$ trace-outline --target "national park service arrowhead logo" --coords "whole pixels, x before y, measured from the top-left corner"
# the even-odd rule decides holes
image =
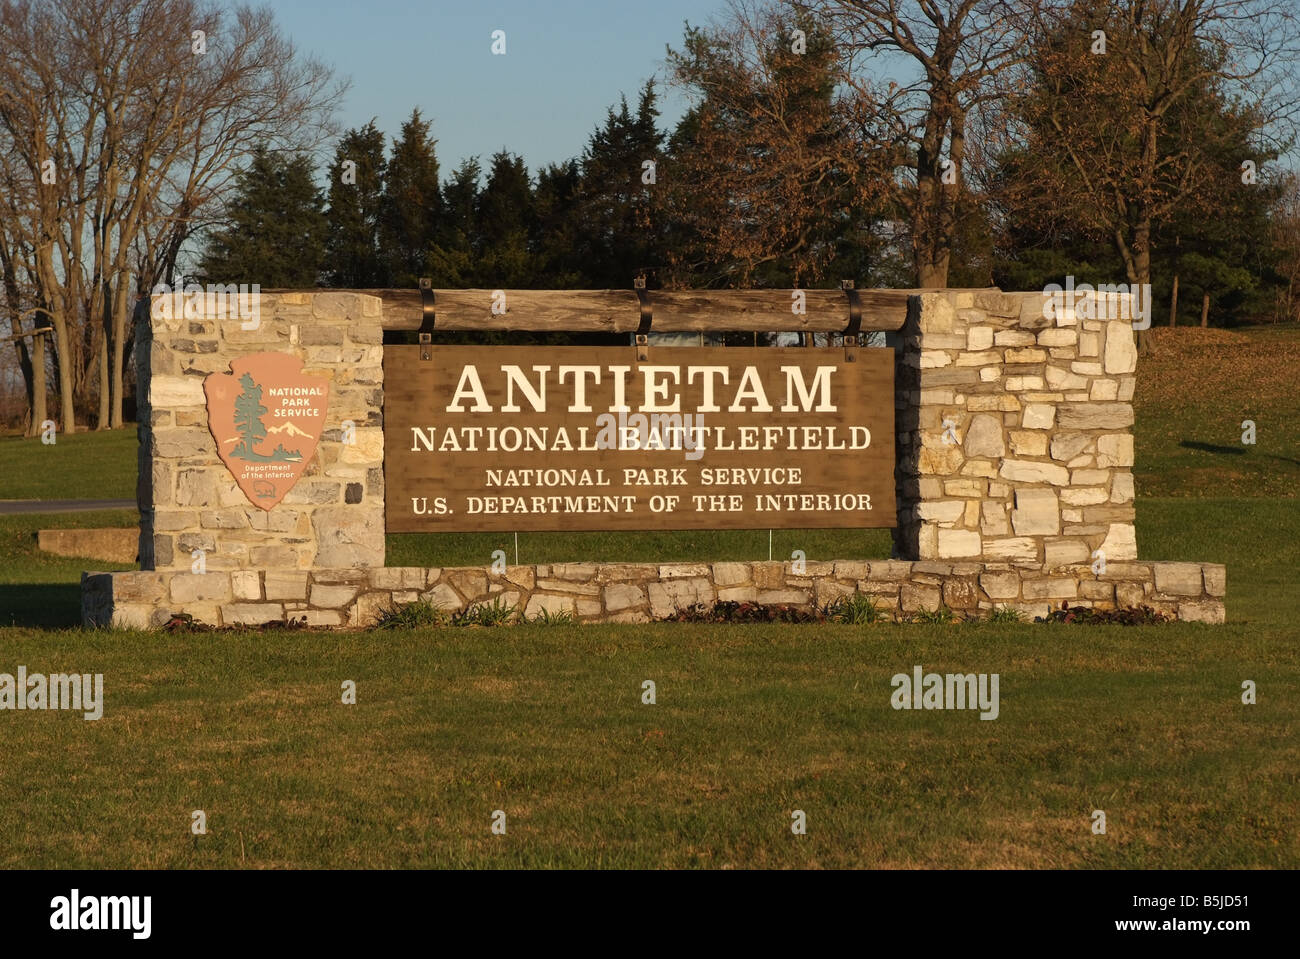
[[[316,450],[324,425],[328,396],[328,382],[325,378],[302,374],[303,360],[285,353],[260,353],[237,358],[230,363],[231,373],[212,373],[204,380],[209,426],[221,458],[251,503],[268,511],[278,504],[299,479]]]

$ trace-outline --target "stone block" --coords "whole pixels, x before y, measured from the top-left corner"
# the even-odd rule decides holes
[[[1106,374],[1122,374],[1135,372],[1137,353],[1135,337],[1131,322],[1127,321],[1106,323],[1104,365]]]
[[[1206,593],[1213,597],[1223,597],[1226,592],[1226,567],[1219,564],[1203,564],[1202,568],[1204,584]]]
[[[1051,429],[1056,415],[1056,408],[1050,405],[1030,403],[1025,406],[1023,413],[1021,424],[1025,429]]]
[[[752,586],[732,586],[718,589],[718,602],[755,602],[758,594],[756,588]]]
[[[382,506],[363,506],[318,507],[311,516],[317,547],[313,565],[318,567],[367,568],[384,566],[385,544]]]
[[[1063,403],[1059,409],[1059,425],[1062,430],[1109,430],[1126,429],[1132,427],[1134,420],[1133,409],[1130,403],[1088,403]]]
[[[755,586],[761,589],[780,589],[785,583],[785,568],[783,563],[773,562],[752,564],[752,574]]]
[[[965,500],[950,500],[949,501],[927,502],[920,502],[917,507],[917,514],[920,519],[927,521],[943,523],[952,523],[961,519],[965,510]]]
[[[451,586],[446,583],[439,582],[430,589],[420,595],[421,600],[430,604],[435,607],[451,612],[458,611],[464,607],[465,602],[455,591]]]
[[[1066,486],[1069,482],[1069,473],[1066,468],[1055,464],[1024,460],[1007,459],[1002,462],[999,473],[1001,477],[1015,483],[1044,483],[1056,486]]]
[[[977,556],[981,555],[981,538],[979,533],[974,531],[951,529],[939,529],[938,534],[938,557],[943,558],[953,558]]]
[[[1178,605],[1177,617],[1180,621],[1216,624],[1223,624],[1226,618],[1223,602],[1183,602]]]
[[[980,532],[984,537],[1006,535],[1009,531],[1009,526],[1004,506],[999,503],[984,501],[981,505],[981,513]]]
[[[1109,525],[1107,534],[1100,548],[1104,554],[1108,563],[1120,560],[1137,560],[1137,550],[1135,529],[1132,523],[1115,523]]]
[[[1142,605],[1145,601],[1145,593],[1142,585],[1137,583],[1122,582],[1115,584],[1116,606],[1120,608],[1130,608]]]
[[[454,568],[443,570],[443,581],[448,583],[467,601],[473,602],[488,596],[488,576],[482,569],[474,568]]]
[[[1061,503],[1072,506],[1083,506],[1100,504],[1109,501],[1109,495],[1104,488],[1097,487],[1090,488],[1069,488],[1061,490]]]
[[[369,570],[369,583],[375,589],[398,590],[421,590],[425,587],[427,574],[425,569],[421,567],[381,567]]]
[[[1044,545],[1045,567],[1051,569],[1072,565],[1089,563],[1090,553],[1086,543],[1076,539],[1047,540]]]
[[[259,573],[254,570],[232,571],[230,575],[233,599],[237,601],[257,601],[262,599],[261,581]]]
[[[310,597],[309,601],[312,606],[324,608],[343,608],[350,604],[359,593],[359,587],[347,585],[330,585],[312,584],[310,591]]]
[[[706,577],[710,575],[709,566],[701,564],[674,564],[670,565],[660,565],[659,570],[659,577],[666,580],[668,579]]]
[[[647,589],[652,612],[657,619],[671,615],[677,609],[688,609],[697,605],[710,606],[715,600],[713,586],[705,576],[686,578],[676,578],[660,583],[649,583]]]
[[[610,612],[615,612],[645,606],[648,601],[644,590],[639,586],[623,583],[616,583],[605,586],[604,591],[605,608]]]
[[[267,570],[264,575],[264,584],[265,598],[269,600],[292,601],[303,601],[307,600],[308,584],[308,575],[306,571],[279,570]]]
[[[942,587],[943,604],[954,610],[967,610],[976,608],[978,604],[978,588],[976,582],[973,578],[961,577],[954,577],[945,581]]]
[[[940,587],[921,584],[905,583],[900,587],[900,599],[901,609],[905,612],[914,612],[923,610],[932,612],[938,610],[941,603],[941,592]]]
[[[530,566],[510,566],[506,568],[505,577],[510,583],[526,591],[531,591],[535,586],[536,576],[535,569]]]
[[[1009,434],[1010,445],[1013,453],[1018,456],[1047,456],[1048,437],[1045,433],[1028,430],[1012,430]]]
[[[739,585],[748,582],[750,578],[749,564],[729,562],[712,564],[714,584],[719,588]]]
[[[1054,535],[1060,532],[1060,513],[1058,500],[1054,491],[1037,488],[1022,488],[1015,491],[1015,507],[1012,511],[1011,520],[1014,531],[1019,536],[1046,534]]]
[[[1022,585],[1022,597],[1027,601],[1050,599],[1072,599],[1078,596],[1078,582],[1073,578],[1042,578],[1023,580]]]
[[[185,604],[199,601],[226,602],[232,599],[230,575],[224,572],[210,571],[202,574],[190,573],[180,573],[171,577],[170,588],[171,601],[175,604]]]
[[[312,627],[337,627],[343,625],[343,613],[338,610],[310,610],[295,611],[292,615],[297,619],[304,619],[307,626]]]
[[[1039,540],[1032,537],[1011,537],[1003,538],[986,539],[983,544],[983,550],[985,557],[991,560],[1002,560],[1019,564],[1036,564],[1039,559]]]
[[[1124,471],[1116,471],[1112,477],[1110,502],[1115,503],[1132,503],[1135,497],[1134,480],[1132,473]]]
[[[1020,575],[1012,571],[1006,572],[988,572],[980,575],[979,582],[981,587],[991,600],[1010,600],[1019,598],[1020,580]]]
[[[1134,463],[1134,436],[1130,433],[1123,433],[1099,436],[1097,442],[1097,466],[1102,467],[1132,467]]]
[[[284,622],[285,607],[279,603],[238,603],[221,605],[221,617],[224,625],[235,625],[258,626],[273,622]]]
[[[999,417],[988,413],[978,413],[973,416],[967,429],[963,444],[966,456],[971,457],[979,456],[996,458],[1004,455],[1005,449],[1002,432],[1002,425]]]
[[[1156,593],[1168,596],[1185,596],[1200,597],[1203,589],[1201,564],[1178,562],[1157,562],[1152,565],[1154,576]]]

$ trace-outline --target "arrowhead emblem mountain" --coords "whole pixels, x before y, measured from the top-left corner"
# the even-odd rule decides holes
[[[303,360],[287,353],[260,353],[237,358],[230,363],[230,373],[211,373],[204,381],[209,426],[220,456],[251,504],[268,511],[278,504],[301,477],[315,453],[324,427],[330,383],[325,378],[302,373]]]

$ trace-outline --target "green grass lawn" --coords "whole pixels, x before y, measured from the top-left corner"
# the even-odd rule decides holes
[[[56,443],[46,445],[38,438],[0,437],[0,499],[133,499],[136,494],[137,459],[138,442],[135,426],[120,430],[56,435]]]
[[[163,636],[2,631],[6,664],[104,673],[106,710],[98,723],[65,714],[7,713],[5,776],[0,781],[0,864],[11,867],[171,867],[654,866],[755,867],[1296,867],[1300,679],[1293,645],[1274,631],[1239,625],[1218,628],[734,627],[649,626],[445,631],[417,634]],[[985,723],[972,712],[893,711],[889,677],[916,664],[929,669],[998,672],[1001,679],[1001,717]],[[1247,677],[1260,682],[1260,704],[1241,706],[1238,687]],[[193,838],[188,827],[195,808],[207,815],[209,835]],[[356,680],[358,704],[340,704],[340,683]],[[793,809],[807,813],[808,835],[791,835]],[[1092,810],[1107,812],[1108,833],[1091,835]],[[507,816],[505,836],[491,835],[491,815],[500,808]],[[645,679],[657,683],[657,705],[641,704]]]
[[[1245,333],[1253,348],[1232,356],[1171,350],[1148,362],[1138,396],[1138,544],[1143,557],[1228,564],[1228,624],[1128,628],[1007,625],[744,626],[675,624],[332,633],[141,634],[53,628],[76,621],[77,575],[91,563],[39,555],[31,534],[42,525],[126,525],[132,513],[0,517],[0,624],[0,671],[104,673],[106,714],[96,723],[66,713],[0,712],[6,771],[0,779],[0,865],[73,867],[504,866],[1298,868],[1300,744],[1300,589],[1300,511],[1295,390],[1266,380],[1259,357],[1287,357],[1294,331]],[[767,558],[767,534],[521,534],[520,561]],[[889,677],[921,664],[927,671],[998,672],[1001,716],[985,723],[973,712],[891,710]],[[482,564],[499,547],[514,561],[512,535],[389,538],[389,564]],[[803,548],[810,559],[886,556],[888,532],[776,533],[773,554]],[[1238,454],[1229,425],[1258,409],[1259,444]],[[72,463],[81,493],[63,476],[58,496],[117,496]],[[1216,381],[1178,393],[1170,378],[1222,365]],[[209,835],[189,834],[192,810],[206,811]],[[807,813],[808,835],[791,835],[791,810]],[[358,704],[340,704],[340,683],[357,681]],[[1107,812],[1107,835],[1091,834],[1092,810]],[[1241,704],[1242,681],[1258,683],[1258,704]],[[643,680],[656,681],[658,704],[641,704]],[[489,830],[496,809],[507,813],[506,836]],[[0,440],[0,463],[18,463],[15,454]]]
[[[1300,364],[1300,328],[1255,327],[1238,331],[1187,329],[1156,329],[1157,352],[1139,359],[1135,409],[1136,460],[1135,477],[1137,496],[1199,496],[1294,497],[1300,492],[1300,394],[1296,371]],[[1255,444],[1243,444],[1243,421],[1255,422]]]
[[[1122,628],[969,625],[783,626],[652,625],[329,633],[150,634],[0,627],[0,671],[103,673],[107,706],[98,723],[61,713],[3,712],[6,767],[0,785],[0,864],[13,867],[557,866],[1294,868],[1299,866],[1300,668],[1294,571],[1300,563],[1300,501],[1166,498],[1139,505],[1139,542],[1150,555],[1227,562],[1229,625]],[[889,677],[919,664],[928,670],[999,673],[1002,712],[992,723],[971,712],[893,711]],[[69,571],[80,563],[12,553],[7,533],[1,597],[8,603],[27,588],[14,580],[44,580],[35,597],[48,614],[77,598]],[[205,810],[210,834],[193,838],[187,829],[193,809]],[[1108,835],[1091,835],[1091,810],[1107,811]],[[808,835],[789,833],[792,809],[808,814]],[[357,681],[358,705],[340,704],[340,683]],[[490,834],[491,814],[499,808],[508,816],[506,836]],[[1258,683],[1258,705],[1240,704],[1241,682]],[[657,682],[657,705],[639,700],[645,678]]]

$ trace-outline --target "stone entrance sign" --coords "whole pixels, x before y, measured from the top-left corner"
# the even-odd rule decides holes
[[[613,347],[446,347],[388,346],[385,351],[385,426],[386,518],[388,531],[693,529],[883,527],[895,525],[892,349],[834,349],[652,349],[649,361],[637,363],[632,349]]]
[[[678,608],[734,600],[818,607],[843,596],[868,594],[888,617],[945,607],[964,617],[1010,606],[1029,618],[1065,603],[1095,609],[1145,605],[1183,620],[1223,622],[1226,581],[1223,565],[1140,560],[1134,522],[1133,394],[1138,387],[1134,333],[1129,322],[1045,306],[1043,293],[932,291],[910,297],[906,323],[891,339],[892,351],[858,350],[860,372],[847,372],[841,350],[831,377],[830,405],[841,406],[835,383],[864,378],[833,426],[866,426],[872,441],[861,449],[740,449],[741,427],[818,426],[816,370],[831,350],[797,350],[797,362],[752,360],[748,350],[651,349],[644,365],[719,366],[713,404],[705,402],[698,375],[683,412],[699,413],[736,434],[737,449],[704,448],[700,459],[646,464],[649,496],[707,492],[702,469],[743,470],[723,477],[747,481],[750,470],[798,466],[801,487],[817,486],[817,496],[843,490],[871,495],[873,525],[895,525],[894,559],[848,561],[809,556],[806,562],[614,564],[388,568],[385,564],[385,468],[395,489],[387,528],[437,528],[412,512],[408,498],[483,496],[490,470],[600,469],[628,486],[620,458],[661,453],[599,450],[559,461],[568,451],[492,451],[476,460],[444,449],[447,408],[463,386],[466,413],[475,404],[490,407],[497,426],[547,426],[524,384],[539,395],[538,367],[546,367],[549,425],[596,426],[597,406],[622,405],[589,381],[590,412],[574,410],[573,374],[560,381],[560,354],[529,350],[512,362],[520,367],[513,400],[491,349],[435,347],[423,370],[386,362],[407,348],[390,347],[386,358],[381,299],[351,292],[293,292],[261,295],[260,324],[249,330],[234,303],[227,314],[156,302],[137,318],[141,570],[83,574],[83,619],[89,625],[157,627],[180,613],[219,627],[295,621],[315,626],[367,627],[385,609],[422,599],[450,610],[497,599],[531,617],[542,611],[570,613],[583,622],[644,622]],[[625,397],[669,405],[674,391],[658,394],[673,375],[629,370]],[[236,472],[246,463],[290,464],[298,480],[259,497],[257,477]],[[773,411],[737,406],[734,388],[751,365]],[[526,528],[524,514],[486,513],[455,529]],[[582,350],[562,364],[637,367],[631,349],[623,362]],[[816,404],[812,410],[786,411],[781,405],[808,405],[781,366],[795,365]],[[483,403],[469,382],[460,382],[476,362],[482,377]],[[892,395],[876,359],[881,353],[892,363]],[[758,486],[780,487],[776,474],[757,474]],[[796,526],[832,525],[823,516],[802,518]],[[255,454],[250,460],[231,455],[219,443]],[[671,469],[689,469],[680,488]]]

